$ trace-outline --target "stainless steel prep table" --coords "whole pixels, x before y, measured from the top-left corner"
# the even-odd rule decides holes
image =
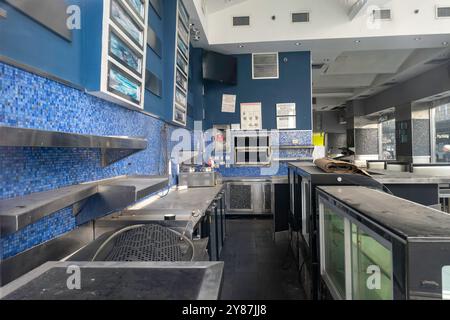
[[[156,223],[169,227],[191,238],[196,234],[202,237],[209,237],[208,251],[212,260],[218,260],[221,249],[224,243],[226,228],[225,217],[225,207],[222,195],[224,185],[218,185],[213,187],[191,188],[173,191],[138,210],[125,210],[112,214],[95,221],[95,229],[96,237],[108,232],[124,226],[135,224]],[[164,220],[164,216],[168,214],[175,214],[175,220]],[[206,220],[204,216],[208,216]]]
[[[115,300],[123,299],[154,300],[215,300],[220,298],[223,273],[223,262],[48,262],[18,279],[3,287],[0,293],[0,299],[25,300]],[[68,290],[67,283],[69,275],[67,271],[69,266],[78,266],[80,270],[81,285],[79,290]]]
[[[201,221],[211,204],[223,189],[223,185],[219,185],[214,187],[192,188],[172,191],[165,196],[137,210],[125,210],[117,212],[100,219],[96,220],[95,226],[96,230],[96,235],[100,235],[105,232],[115,229],[118,227],[132,224],[154,222],[159,222],[163,225],[186,230],[187,235],[191,235]],[[165,214],[172,214],[176,215],[175,220],[164,220]],[[193,217],[193,214],[198,215],[197,217]]]

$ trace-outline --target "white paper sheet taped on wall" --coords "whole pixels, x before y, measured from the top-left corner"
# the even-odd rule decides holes
[[[277,103],[276,106],[277,129],[295,129],[296,127],[296,104],[294,103]]]
[[[296,127],[296,120],[295,116],[283,116],[281,117],[277,117],[277,129],[295,129]]]
[[[235,113],[236,99],[236,95],[223,94],[222,101],[222,112],[231,113]]]

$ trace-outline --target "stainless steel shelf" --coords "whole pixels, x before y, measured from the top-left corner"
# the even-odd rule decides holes
[[[272,148],[275,149],[283,150],[292,149],[314,149],[314,146],[295,145],[282,145],[276,146],[278,145],[273,145]]]
[[[15,147],[38,147],[61,148],[98,148],[102,150],[102,165],[106,166],[139,151],[147,148],[147,140],[142,138],[123,136],[102,136],[82,134],[53,131],[47,131],[35,129],[20,128],[5,126],[0,126],[0,146]]]
[[[168,183],[168,177],[154,176],[121,176],[115,178],[94,182],[65,187],[54,190],[36,193],[10,199],[0,200],[0,232],[2,236],[13,233],[36,221],[61,209],[74,205],[73,211],[75,215],[79,215],[88,221],[93,215],[97,216],[121,209],[146,196],[164,188]],[[84,212],[88,212],[87,216]]]

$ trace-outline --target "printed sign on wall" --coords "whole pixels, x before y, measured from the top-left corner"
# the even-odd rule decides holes
[[[296,104],[294,103],[280,103],[276,105],[277,127],[279,129],[295,129],[296,127]]]
[[[262,120],[261,107],[261,103],[240,103],[241,111],[241,130],[255,130],[262,129]]]

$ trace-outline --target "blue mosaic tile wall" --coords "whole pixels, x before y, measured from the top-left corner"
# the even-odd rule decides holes
[[[265,174],[261,171],[261,167],[253,166],[229,166],[231,167],[221,166],[219,167],[218,172],[224,177],[250,177],[273,176],[287,176],[288,172],[287,167],[287,162],[280,162],[277,169],[275,174],[269,173],[271,174]]]
[[[0,200],[89,181],[123,175],[143,174],[154,175],[164,174],[167,160],[164,156],[173,143],[168,142],[170,134],[175,127],[139,112],[129,110],[53,81],[5,64],[0,63],[0,125],[99,135],[123,135],[145,137],[148,141],[148,148],[113,164],[105,168],[100,167],[100,150],[76,148],[26,148],[0,147]],[[37,222],[14,234],[0,238],[0,257],[4,259],[75,228],[75,222],[68,208],[57,212]],[[176,177],[172,177],[171,183],[176,183]]]
[[[51,215],[45,217],[33,224],[29,225],[15,233],[1,238],[2,245],[0,247],[0,257],[3,259],[7,258],[48,240],[74,229],[76,225],[75,217],[73,216],[71,208],[65,208]]]

